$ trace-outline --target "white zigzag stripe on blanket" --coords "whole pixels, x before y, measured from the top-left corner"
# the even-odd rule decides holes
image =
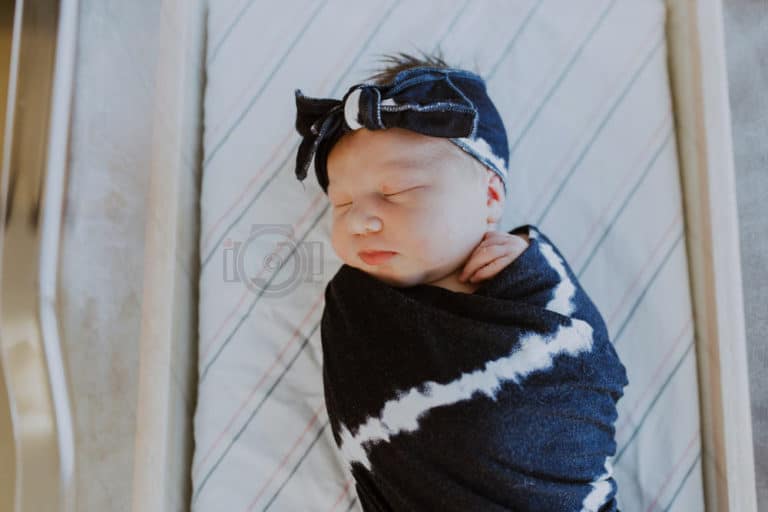
[[[560,282],[555,289],[553,298],[547,304],[546,309],[556,312],[569,317],[573,314],[574,308],[572,300],[576,291],[576,287],[567,275],[563,260],[557,255],[552,247],[540,240],[540,251],[551,267],[557,271],[560,277]]]
[[[433,408],[469,399],[477,392],[483,392],[494,400],[502,381],[512,380],[518,383],[531,372],[551,367],[554,357],[559,354],[564,353],[574,356],[592,349],[592,326],[581,320],[573,318],[570,326],[560,326],[554,335],[544,336],[537,333],[529,333],[523,337],[519,348],[509,355],[487,363],[483,369],[464,374],[447,384],[439,384],[431,380],[424,385],[425,391],[413,388],[399,394],[398,398],[387,401],[380,418],[369,417],[358,429],[356,434],[352,434],[344,424],[340,425],[341,449],[350,465],[357,460],[371,471],[371,465],[363,443],[389,441],[391,435],[418,430],[418,418]]]
[[[592,482],[593,489],[584,499],[582,503],[582,508],[581,512],[596,512],[606,503],[608,495],[614,485],[609,480],[613,474],[613,468],[611,460],[611,456],[607,456],[604,463],[605,472]]]

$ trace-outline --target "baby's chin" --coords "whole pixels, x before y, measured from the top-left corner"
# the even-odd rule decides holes
[[[410,279],[399,275],[395,272],[391,270],[385,270],[378,268],[371,269],[370,267],[360,266],[355,264],[350,266],[352,266],[391,286],[400,288],[401,287],[407,287],[416,285],[421,283],[415,279]]]
[[[361,265],[357,263],[347,263],[350,265],[393,287],[401,288],[410,287],[423,284],[428,284],[436,280],[426,271],[416,272],[411,272],[407,273],[386,265],[372,266]]]
[[[362,271],[387,284],[394,287],[407,287],[417,285],[423,283],[423,276],[412,276],[406,275],[400,270],[393,266],[387,264],[381,265],[366,265],[356,261],[353,262],[347,261],[345,263],[350,266]]]

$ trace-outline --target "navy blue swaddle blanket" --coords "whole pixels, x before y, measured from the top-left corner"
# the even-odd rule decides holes
[[[515,511],[618,511],[611,459],[616,451],[615,433],[616,405],[628,383],[626,370],[610,342],[604,320],[555,246],[532,224],[511,229],[510,234],[528,233],[531,243],[511,264],[470,294],[428,285],[393,287],[356,268],[344,264],[327,285],[321,327],[324,393],[334,438],[355,479],[357,494],[364,511],[474,512]]]

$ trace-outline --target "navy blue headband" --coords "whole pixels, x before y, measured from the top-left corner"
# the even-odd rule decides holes
[[[417,67],[400,71],[389,85],[359,83],[350,87],[342,100],[305,97],[299,89],[295,90],[297,112],[295,128],[303,138],[297,153],[295,173],[300,182],[304,180],[313,161],[318,182],[327,195],[328,182],[326,163],[330,150],[344,133],[364,127],[371,130],[399,127],[430,136],[446,138],[495,172],[500,178],[507,193],[509,149],[506,132],[502,119],[487,93],[484,80],[477,74],[457,68]]]

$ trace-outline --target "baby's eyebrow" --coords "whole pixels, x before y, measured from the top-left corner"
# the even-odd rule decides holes
[[[424,163],[422,159],[415,157],[406,157],[399,155],[385,161],[384,165],[387,167],[412,168],[419,168],[423,167]]]
[[[386,160],[382,165],[381,176],[381,180],[395,186],[408,185],[417,180],[429,178],[429,173],[427,169],[424,165],[424,159],[417,157],[404,157],[399,155]],[[326,191],[330,192],[332,184],[335,183],[329,176]],[[407,169],[406,173],[401,172],[403,169]]]
[[[406,172],[388,172],[382,176],[380,182],[384,188],[397,189],[404,187],[410,187],[415,186],[423,182],[427,177],[427,173],[419,168],[414,166]]]
[[[419,179],[427,174],[426,170],[422,171],[421,163],[419,160],[407,159],[400,160],[388,160],[385,166],[391,170],[382,170],[381,180],[396,184],[407,183],[415,179]],[[409,173],[403,173],[399,171],[392,170],[393,163],[401,165],[409,169]],[[329,179],[326,189],[330,191],[333,181]]]

